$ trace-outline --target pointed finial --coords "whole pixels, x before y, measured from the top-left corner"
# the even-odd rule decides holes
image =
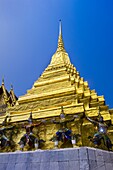
[[[59,21],[59,30],[58,34],[59,32],[58,39],[57,50],[56,51],[52,57],[50,64],[51,65],[56,65],[66,63],[64,64],[68,63],[66,64],[71,64],[69,57],[64,47],[64,45],[62,35],[62,23],[60,19]]]
[[[59,21],[59,34],[58,43],[57,52],[62,52],[60,51],[65,52],[63,40],[62,35],[62,24],[60,19]]]
[[[16,97],[14,93],[13,85],[11,83],[10,87],[11,86],[10,92],[10,96],[12,101],[11,105],[14,106],[16,102]]]
[[[62,23],[60,18],[59,23],[59,36],[62,35]]]

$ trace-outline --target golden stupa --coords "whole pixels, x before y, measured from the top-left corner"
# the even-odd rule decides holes
[[[99,112],[107,123],[108,120],[113,125],[113,109],[109,109],[105,102],[104,96],[98,96],[95,90],[90,90],[89,86],[87,81],[84,81],[83,77],[81,77],[79,73],[71,62],[69,56],[64,47],[62,35],[62,27],[60,21],[59,29],[58,46],[56,51],[52,58],[50,63],[39,78],[34,83],[31,89],[29,89],[25,95],[19,97],[14,107],[8,107],[7,111],[10,115],[10,123],[18,125],[18,128],[20,128],[19,134],[17,135],[16,140],[18,142],[20,137],[25,132],[21,129],[21,125],[28,120],[30,112],[32,112],[33,119],[38,122],[43,119],[47,121],[47,123],[43,124],[39,127],[39,134],[46,142],[46,146],[44,146],[44,149],[49,149],[53,148],[52,142],[48,140],[54,135],[58,128],[58,125],[52,124],[50,120],[54,118],[58,119],[61,112],[61,106],[63,106],[64,113],[70,118],[74,115],[83,116],[84,114],[92,118],[98,117]],[[78,117],[73,123],[69,123],[69,127],[76,133],[81,133],[81,138],[79,142],[78,141],[78,146],[90,146],[87,136],[94,133],[93,125],[85,119],[80,120]],[[6,116],[0,116],[0,123],[2,123]],[[112,131],[110,128],[109,133],[111,140],[112,138]]]

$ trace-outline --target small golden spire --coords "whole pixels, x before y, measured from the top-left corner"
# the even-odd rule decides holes
[[[7,91],[5,87],[4,81],[4,77],[2,77],[2,87],[4,95],[5,102],[8,103],[8,96]]]
[[[59,24],[59,34],[58,43],[57,52],[63,51],[64,52],[65,52],[63,40],[62,35],[62,24],[60,19]]]
[[[62,35],[62,24],[60,19],[59,22],[59,36]]]
[[[59,24],[59,33],[58,42],[58,46],[56,51],[52,57],[50,64],[51,65],[65,64],[63,63],[67,64],[65,63],[71,64],[69,57],[66,51],[65,51],[62,35],[62,24],[60,19]]]
[[[10,96],[12,100],[12,101],[14,105],[16,103],[16,99],[13,88],[13,85],[11,84]]]

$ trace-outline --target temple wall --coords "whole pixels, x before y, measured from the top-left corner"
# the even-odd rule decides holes
[[[83,147],[79,148],[69,148],[65,149],[47,150],[39,150],[35,151],[19,152],[1,153],[0,156],[0,170],[43,170],[47,169],[48,170],[81,170],[113,170],[113,152],[110,152],[102,150],[91,148],[86,147]]]

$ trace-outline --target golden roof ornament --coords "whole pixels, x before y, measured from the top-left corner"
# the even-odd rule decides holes
[[[14,93],[13,86],[11,83],[10,96],[12,100],[12,104],[13,106],[16,102],[16,97]]]
[[[5,102],[7,103],[8,101],[8,96],[7,91],[4,84],[4,77],[2,77],[2,87],[4,95]]]
[[[50,65],[58,65],[61,64],[59,65],[64,64],[71,64],[69,57],[66,51],[65,51],[62,35],[62,24],[60,19],[59,24],[59,31],[58,44],[57,49],[55,53],[52,57]]]
[[[58,43],[57,52],[63,51],[66,52],[64,46],[62,35],[62,24],[60,19],[59,24],[59,34]]]

